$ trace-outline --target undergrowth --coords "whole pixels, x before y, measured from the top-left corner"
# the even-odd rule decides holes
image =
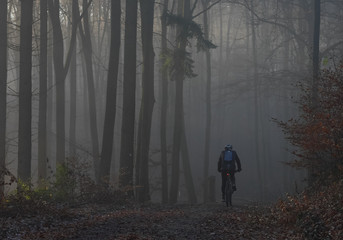
[[[303,239],[312,239],[310,240],[321,239],[343,239],[343,181],[341,180],[327,186],[319,187],[316,189],[308,189],[301,194],[296,196],[289,196],[285,199],[279,200],[273,210],[273,215],[279,223],[285,225],[303,235]]]
[[[6,169],[5,175],[10,176],[10,180],[4,183],[3,186],[16,184],[16,189],[0,199],[0,215],[4,217],[20,215],[47,214],[59,214],[64,212],[68,209],[82,205],[95,203],[100,204],[109,204],[116,205],[128,204],[130,200],[125,191],[113,187],[108,184],[96,184],[90,175],[88,165],[76,159],[68,159],[65,163],[57,166],[55,175],[48,179],[42,179],[34,186],[14,177],[15,176]]]

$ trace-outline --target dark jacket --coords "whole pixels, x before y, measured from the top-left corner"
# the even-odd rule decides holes
[[[237,151],[232,150],[232,154],[233,160],[232,159],[233,164],[230,165],[230,171],[235,171],[236,169],[236,163],[237,165],[238,171],[241,171],[241,163],[239,158],[236,152]],[[224,158],[225,150],[221,152],[218,163],[218,170],[220,173],[225,166],[224,162]]]

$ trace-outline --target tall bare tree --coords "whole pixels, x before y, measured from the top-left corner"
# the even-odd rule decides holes
[[[83,20],[83,26],[79,23],[79,32],[81,37],[82,45],[82,51],[84,56],[86,67],[87,80],[88,88],[89,109],[91,137],[92,143],[92,150],[94,165],[96,179],[99,179],[98,167],[99,163],[99,142],[97,124],[97,119],[96,100],[94,82],[93,64],[92,55],[93,54],[91,38],[91,31],[89,23],[89,13],[87,9],[88,4],[88,0],[83,0],[83,7],[84,11]]]
[[[47,172],[47,126],[47,84],[47,19],[47,1],[40,1],[40,60],[39,91],[39,110],[38,133],[38,179],[45,179]]]
[[[110,52],[108,69],[107,82],[106,104],[104,126],[103,132],[102,147],[100,163],[99,175],[101,178],[110,176],[110,170],[113,146],[114,130],[116,112],[118,71],[120,50],[121,24],[121,2],[116,0],[111,0],[111,35]],[[101,179],[97,179],[100,181]]]
[[[69,118],[70,122],[69,131],[69,155],[71,156],[75,156],[76,152],[76,146],[75,148],[76,140],[76,116],[77,112],[76,103],[76,99],[77,93],[76,89],[77,75],[77,53],[76,51],[77,47],[77,43],[76,39],[77,38],[73,39],[74,43],[70,43],[74,45],[70,67],[70,77],[69,75],[70,83],[70,111]],[[72,3],[72,23],[76,23],[77,21],[79,12],[77,11],[78,7],[78,1],[76,0],[72,0],[71,5]]]
[[[0,1],[0,60],[0,113],[1,111],[0,120],[0,198],[2,197],[3,193],[4,172],[6,155],[6,107],[7,97],[6,99],[7,93],[7,1]]]
[[[314,0],[314,22],[313,27],[314,25],[313,34],[313,54],[312,59],[313,67],[313,77],[312,92],[312,96],[313,106],[316,107],[318,99],[318,87],[319,67],[319,49],[320,29],[320,14],[321,10],[320,9],[321,1],[319,0]]]
[[[168,98],[168,72],[167,68],[164,63],[167,58],[167,27],[166,16],[168,9],[169,0],[164,0],[163,5],[163,12],[161,18],[161,67],[162,65],[161,74],[161,82],[162,92],[161,90],[162,98],[161,102],[160,129],[161,155],[161,163],[162,185],[162,203],[168,203],[168,177],[167,154],[167,120]]]
[[[60,18],[60,0],[48,0],[48,5],[49,15],[51,20],[53,33],[53,56],[55,77],[56,87],[56,163],[63,163],[65,159],[65,81],[71,60],[72,55],[76,36],[77,27],[83,14],[76,19],[76,21],[72,26],[72,31],[70,43],[68,53],[64,62],[64,45],[63,36]],[[91,1],[90,1],[84,11],[87,10]]]
[[[312,53],[312,102],[312,106],[311,107],[315,109],[315,112],[318,107],[318,82],[320,69],[319,58],[319,54],[320,32],[320,21],[321,5],[321,1],[319,0],[314,0],[313,4],[313,29],[312,34],[313,32]],[[316,171],[314,166],[311,166],[308,173],[309,177],[308,181],[311,186],[315,183],[315,173]]]
[[[170,191],[169,198],[169,203],[176,203],[179,187],[180,163],[180,154],[183,125],[183,82],[185,78],[184,64],[185,60],[187,39],[186,35],[182,35],[183,28],[180,24],[177,27],[177,46],[176,53],[178,58],[175,62],[175,81],[176,85],[175,94],[175,107],[174,124],[173,139],[172,162],[172,170]],[[190,5],[190,0],[178,0],[178,9],[177,14],[182,17],[186,20],[190,21],[191,16]]]
[[[257,47],[257,36],[255,22],[255,18],[254,14],[251,14],[251,38],[252,44],[253,66],[253,81],[254,97],[253,101],[254,105],[254,137],[255,149],[256,163],[257,169],[258,181],[262,182],[261,157],[260,159],[261,148],[260,144],[259,115],[259,79],[257,59],[258,58]],[[252,12],[254,12],[254,3],[252,0],[250,1]],[[263,187],[261,183],[260,188],[261,197],[263,197]]]
[[[32,86],[32,36],[33,10],[33,0],[21,0],[21,14],[20,37],[20,66],[19,89],[19,121],[18,144],[18,178],[26,182],[30,181],[31,175],[31,133],[32,111],[32,94],[31,90]]]
[[[54,67],[56,87],[56,162],[60,163],[64,162],[65,156],[65,79],[64,56],[64,49],[62,29],[60,21],[60,16],[59,12],[60,8],[60,4],[59,0],[48,0],[49,15],[51,19],[53,32],[53,53]]]
[[[155,100],[154,95],[154,61],[153,38],[154,8],[154,0],[140,0],[141,18],[141,24],[143,60],[142,89],[142,99],[140,113],[138,144],[137,157],[137,163],[136,167],[139,169],[138,184],[140,185],[138,193],[138,199],[142,202],[150,199],[149,190],[149,158],[150,142],[152,118],[154,104]]]
[[[205,135],[204,158],[203,178],[204,180],[204,201],[207,201],[208,196],[207,186],[209,163],[210,146],[211,130],[211,121],[212,117],[211,106],[211,60],[210,49],[206,49],[205,51],[206,61],[206,118]],[[210,2],[210,0],[202,0],[203,9],[204,9],[203,17],[204,31],[204,35],[205,39],[209,40],[209,30],[208,15],[208,11],[206,11]]]
[[[120,162],[120,170],[119,183],[121,187],[133,187],[133,170],[134,148],[135,111],[135,107],[136,75],[136,50],[137,28],[137,0],[127,0],[126,3],[125,32],[124,41],[124,71],[123,94],[123,107],[122,118],[121,139]]]

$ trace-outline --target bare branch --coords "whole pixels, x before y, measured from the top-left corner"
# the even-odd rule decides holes
[[[217,0],[217,1],[213,3],[205,9],[192,17],[192,19],[194,19],[200,15],[207,11],[215,5],[219,3],[221,0]]]
[[[308,44],[306,40],[305,40],[298,34],[292,29],[286,25],[282,24],[278,22],[272,21],[259,16],[249,5],[245,0],[245,4],[241,2],[237,1],[233,0],[235,1],[227,1],[227,2],[243,6],[244,7],[252,13],[257,19],[258,20],[262,22],[272,24],[280,27],[286,30],[293,35],[298,42],[302,42],[303,43],[307,46]]]
[[[191,11],[191,14],[192,16],[195,9],[198,2],[198,0],[195,0],[194,4]]]

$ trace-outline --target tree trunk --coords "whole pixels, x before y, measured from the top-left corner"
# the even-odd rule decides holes
[[[254,24],[254,16],[252,13],[251,18],[251,24],[252,38],[253,64],[254,72],[253,79],[254,83],[253,85],[254,91],[254,95],[253,99],[254,103],[254,136],[255,150],[257,174],[258,178],[258,182],[262,182],[261,170],[260,155],[260,146],[259,141],[260,143],[259,122],[259,103],[258,105],[259,99],[259,77],[258,73],[257,54],[257,48],[256,31],[256,27]],[[260,190],[261,198],[263,197],[263,193],[262,184],[260,184]],[[254,9],[253,1],[251,1],[251,8]]]
[[[222,76],[219,81],[219,92],[220,96],[225,96],[223,95],[227,94],[228,88],[228,84],[230,80],[230,68],[232,59],[231,57],[231,53],[232,51],[231,46],[234,42],[234,38],[231,37],[232,26],[233,22],[235,9],[235,5],[234,4],[230,5],[229,17],[227,21],[226,45],[225,51],[225,55],[224,59],[219,62],[225,64],[220,67],[221,71],[221,76]],[[218,135],[219,139],[226,139],[227,134],[231,134],[229,132],[223,131],[221,126],[225,125],[227,120],[226,117],[228,113],[228,108],[225,101],[221,101],[221,102],[218,107],[220,112],[218,118],[219,118],[218,122],[219,128],[218,126],[219,131]],[[224,51],[220,51],[221,53]],[[232,41],[230,40],[233,39]]]
[[[60,4],[59,0],[47,0],[49,13],[52,24],[53,34],[53,55],[55,76],[56,92],[56,163],[60,164],[64,162],[65,158],[65,80],[70,63],[75,41],[74,40],[76,37],[76,30],[80,20],[79,15],[77,21],[73,25],[70,45],[64,65],[64,49],[62,29],[60,20],[59,16]],[[84,11],[88,10],[86,8]]]
[[[183,164],[184,175],[186,186],[188,193],[189,204],[193,204],[197,203],[197,198],[194,185],[191,168],[190,163],[189,151],[188,150],[185,128],[184,116],[182,116],[182,128],[181,147],[181,153]]]
[[[69,118],[70,122],[69,131],[69,156],[71,157],[75,157],[76,153],[76,146],[75,148],[76,140],[76,115],[77,111],[76,104],[76,97],[77,93],[76,89],[77,73],[77,51],[76,53],[77,44],[76,37],[71,44],[74,44],[74,49],[73,49],[71,62],[70,69],[70,77],[69,75],[70,83],[70,111]],[[72,23],[76,23],[77,22],[78,14],[77,7],[78,9],[78,1],[76,0],[72,0]]]
[[[107,50],[110,48],[111,34],[111,30],[107,30],[110,25],[109,21],[110,19],[111,1],[99,1],[98,6],[99,9],[98,14],[98,18],[93,20],[98,22],[97,39],[97,52],[96,54],[98,59],[105,59],[109,57],[110,51]],[[100,62],[96,61],[97,62],[94,67],[95,77],[95,83],[97,83],[96,87],[96,91],[98,94],[98,98],[97,102],[99,103],[98,108],[98,113],[103,113],[107,110],[105,109],[106,105],[106,94],[107,88],[106,90],[107,81],[104,80],[104,71],[102,71],[102,67],[105,65]],[[98,123],[104,123],[105,119],[105,114],[98,114]],[[102,23],[98,19],[104,19],[103,28],[101,28]],[[102,124],[99,129],[103,128]],[[104,42],[105,39],[109,41]],[[101,138],[104,136],[98,136]],[[101,161],[101,159],[98,160]],[[94,14],[93,17],[94,19]]]
[[[124,50],[124,71],[123,94],[123,107],[122,118],[121,139],[120,162],[119,181],[120,187],[128,187],[129,194],[132,195],[133,179],[133,170],[134,148],[134,139],[135,117],[135,106],[136,74],[136,50],[137,28],[137,0],[127,0],[126,3],[125,32],[124,41],[125,41]]]
[[[39,79],[40,77],[39,90],[39,111],[38,134],[38,179],[41,180],[46,179],[47,173],[47,1],[40,1],[40,67],[39,65],[40,71]]]
[[[21,14],[20,37],[20,61],[19,94],[19,122],[18,145],[18,178],[25,182],[29,182],[31,177],[31,133],[32,111],[32,94],[31,90],[32,86],[32,44],[33,0],[27,0],[25,1],[21,1]]]
[[[53,48],[52,50],[53,42],[53,35],[51,29],[52,31],[51,21],[48,20],[48,47],[49,45],[47,52],[47,85],[48,90],[47,93],[47,160],[48,168],[50,168],[50,175],[47,176],[51,176],[53,172],[52,171],[51,161],[54,147],[53,146],[53,139],[56,137],[52,134],[53,132],[53,112],[54,114],[53,104],[54,92],[55,88],[53,88],[54,84],[54,80],[53,59]]]
[[[320,0],[314,0],[314,20],[313,41],[313,73],[312,94],[312,103],[314,108],[316,108],[318,104],[318,87],[319,67],[319,48],[320,28],[320,11],[321,13],[320,6]]]
[[[1,200],[4,193],[4,169],[6,165],[6,119],[7,85],[7,1],[0,1],[0,60],[0,113],[1,111],[0,118],[0,198]]]
[[[312,80],[312,107],[314,111],[317,111],[318,103],[318,81],[320,68],[319,59],[319,51],[320,29],[320,11],[321,13],[320,6],[320,0],[314,0],[314,14],[313,35],[313,48],[312,65],[313,63],[312,69],[313,73]],[[315,172],[314,166],[311,166],[308,173],[309,176],[308,179],[310,185],[313,185],[315,181],[315,176],[314,172]]]
[[[109,62],[107,81],[106,106],[104,125],[103,133],[102,148],[99,173],[100,178],[109,178],[106,180],[109,180],[111,165],[112,154],[113,144],[114,130],[116,111],[117,86],[118,76],[118,72],[120,49],[120,36],[121,10],[121,2],[116,0],[111,0],[111,40]],[[97,179],[100,181],[105,179]]]
[[[187,41],[186,36],[179,36],[182,31],[182,27],[178,25],[177,30],[177,50],[180,56],[176,61],[175,72],[176,72],[175,81],[176,82],[174,124],[173,140],[172,161],[172,166],[171,185],[170,189],[169,202],[173,204],[177,202],[177,197],[179,190],[180,160],[180,155],[182,132],[183,104],[183,83],[185,76],[184,70],[183,68],[185,59],[185,55],[186,45]],[[178,15],[190,20],[190,0],[178,0]]]
[[[59,16],[59,10],[60,8],[58,0],[48,0],[49,11],[50,15],[53,29],[53,55],[54,65],[56,93],[56,163],[59,164],[63,163],[65,159],[65,92],[64,85],[65,87],[64,64],[64,48],[62,31]]]
[[[168,203],[168,177],[167,154],[167,132],[166,134],[167,126],[167,120],[168,98],[168,74],[167,69],[164,65],[165,57],[167,53],[167,27],[165,15],[167,13],[168,9],[169,0],[164,0],[163,11],[161,22],[162,33],[161,38],[161,61],[162,61],[161,65],[162,67],[161,71],[162,93],[161,108],[161,112],[160,119],[161,117],[160,130],[161,152],[161,165],[162,187],[162,203],[164,204]]]
[[[86,65],[86,70],[88,87],[89,107],[90,121],[90,125],[92,144],[92,150],[94,165],[95,175],[96,179],[99,179],[99,172],[98,174],[99,166],[99,145],[97,125],[97,119],[96,102],[94,82],[93,68],[92,53],[92,47],[90,29],[88,18],[88,10],[84,16],[84,28],[80,23],[79,30],[81,37],[84,57]],[[83,9],[86,9],[88,2],[87,0],[83,0]]]
[[[179,189],[179,181],[180,169],[179,164],[181,143],[182,129],[182,124],[181,119],[183,112],[183,73],[179,72],[177,76],[176,82],[175,105],[174,127],[173,138],[172,163],[171,184],[170,190],[169,201],[173,204],[177,202],[177,196]]]
[[[142,202],[150,200],[149,187],[149,155],[150,145],[151,129],[153,109],[155,100],[154,95],[154,59],[153,40],[154,6],[154,0],[140,0],[141,17],[142,49],[143,54],[142,93],[142,100],[140,112],[142,118],[139,127],[138,146],[137,154],[139,164],[138,168],[140,173],[139,176],[139,183],[140,185],[138,193],[138,200]]]
[[[204,184],[204,194],[203,198],[205,203],[208,199],[207,184],[209,164],[210,141],[211,137],[211,119],[212,115],[211,110],[211,59],[210,50],[208,49],[207,48],[205,52],[206,56],[206,118],[205,135],[204,158],[203,178]],[[202,3],[203,3],[204,15],[203,13],[204,19],[203,18],[204,24],[204,36],[206,40],[209,40],[209,32],[208,15],[208,11],[205,11],[207,9],[209,2],[209,0],[203,0]]]

